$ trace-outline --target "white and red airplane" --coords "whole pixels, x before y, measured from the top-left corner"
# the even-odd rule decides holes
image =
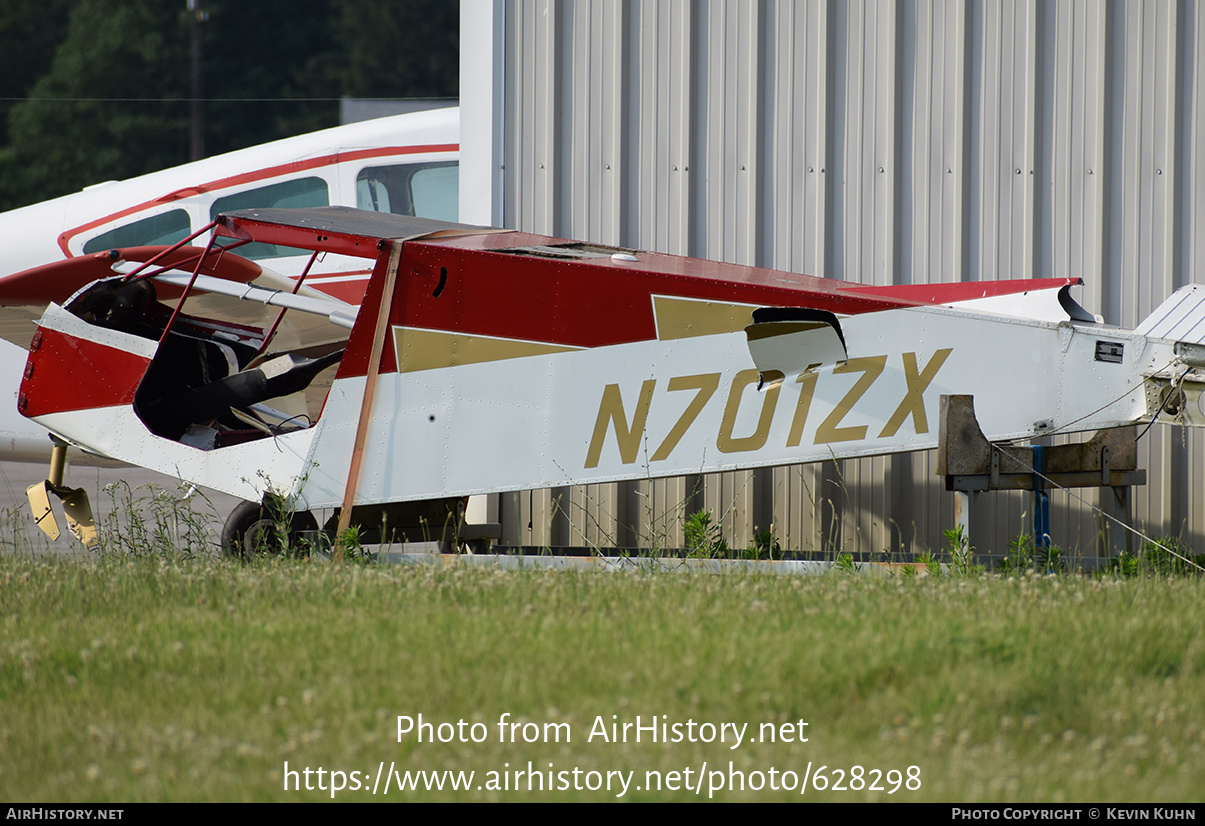
[[[982,430],[992,442],[1135,424],[1171,407],[1188,424],[1205,424],[1205,289],[1182,288],[1134,332],[1104,325],[1071,300],[1069,279],[874,287],[781,272],[411,217],[334,208],[234,210],[214,217],[217,244],[187,259],[148,266],[118,249],[98,260],[111,275],[84,287],[41,317],[20,392],[19,409],[67,444],[241,497],[251,505],[231,515],[225,534],[238,551],[263,528],[258,503],[268,497],[285,503],[297,531],[317,527],[308,510],[338,508],[327,529],[336,536],[350,523],[438,535],[459,498],[474,494],[709,472],[927,449],[937,445],[937,408],[940,395],[974,395]],[[240,244],[267,244],[365,260],[373,273],[355,319],[336,298],[248,288],[255,264],[237,255]],[[254,319],[247,308],[285,307]]]
[[[47,434],[16,413],[16,394],[35,320],[50,302],[63,302],[79,288],[107,270],[94,256],[121,247],[129,260],[139,260],[139,248],[171,244],[190,238],[221,212],[244,208],[342,205],[456,221],[458,214],[459,109],[447,108],[371,120],[265,144],[134,178],[95,185],[70,195],[0,214],[0,237],[6,238],[4,259],[0,262],[0,400],[0,460],[44,462]],[[302,295],[334,297],[354,307],[359,302],[369,277],[362,260],[330,255],[312,265]],[[308,260],[308,252],[264,245],[243,251],[256,264],[244,275],[283,286],[277,275],[295,280]],[[205,246],[205,232],[191,243]],[[75,454],[75,461],[89,462],[86,454]],[[45,267],[70,261],[74,266]]]

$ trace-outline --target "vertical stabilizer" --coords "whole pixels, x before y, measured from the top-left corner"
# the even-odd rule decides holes
[[[1161,304],[1134,331],[1135,335],[1201,344],[1205,344],[1205,288],[1200,285],[1189,285],[1178,290]]]

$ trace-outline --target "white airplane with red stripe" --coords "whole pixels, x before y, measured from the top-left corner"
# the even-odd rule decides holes
[[[973,395],[983,431],[992,442],[1131,425],[1167,410],[1189,424],[1205,424],[1205,291],[1191,286],[1176,293],[1134,332],[1104,325],[1071,300],[1072,279],[874,287],[769,270],[346,208],[237,210],[216,216],[214,234],[229,248],[147,266],[117,250],[105,261],[112,277],[90,284],[42,317],[20,393],[20,410],[68,444],[238,496],[253,504],[227,522],[227,537],[242,551],[264,524],[256,504],[267,498],[287,506],[295,531],[317,528],[309,510],[337,508],[326,533],[337,537],[351,523],[427,539],[457,528],[461,496],[709,472],[919,450],[935,447],[937,408],[941,395]],[[269,244],[361,259],[373,270],[363,302],[353,319],[340,301],[247,287],[249,265],[237,256],[240,244]],[[245,311],[276,306],[258,320]]]

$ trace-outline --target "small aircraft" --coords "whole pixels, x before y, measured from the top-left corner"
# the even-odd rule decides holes
[[[44,462],[46,434],[16,413],[16,393],[34,323],[50,302],[62,302],[97,275],[89,262],[94,254],[121,247],[132,260],[137,248],[169,245],[194,236],[204,246],[204,233],[197,235],[220,212],[245,208],[342,205],[452,220],[458,218],[459,109],[446,108],[370,120],[264,144],[126,180],[105,182],[63,197],[0,214],[0,232],[7,240],[0,278],[0,386],[12,394],[12,401],[0,406],[0,459]],[[312,265],[303,294],[333,297],[354,306],[361,298],[369,277],[361,259],[329,255]],[[243,249],[243,256],[257,263],[267,277],[297,278],[309,255],[284,247],[262,245]],[[92,462],[97,458],[73,451],[73,461]],[[45,265],[70,261],[78,264],[46,270]]]
[[[278,524],[261,516],[269,499],[291,514],[284,522],[295,535],[318,529],[311,510],[337,508],[322,532],[337,539],[349,525],[444,542],[458,529],[462,497],[475,494],[709,472],[927,449],[937,445],[935,422],[940,395],[973,395],[987,438],[1001,441],[1135,424],[1167,410],[1189,425],[1205,424],[1205,289],[1184,287],[1133,332],[1105,325],[1071,299],[1072,278],[879,287],[416,217],[330,208],[237,210],[216,214],[206,248],[99,252],[91,265],[104,274],[43,315],[25,369],[18,409],[67,444],[246,499],[227,521],[224,534],[233,553],[249,552]],[[257,286],[258,266],[238,253],[261,243],[365,261],[372,270],[358,313],[337,298]],[[76,535],[92,536],[76,519]]]

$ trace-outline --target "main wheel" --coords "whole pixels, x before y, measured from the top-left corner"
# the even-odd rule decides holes
[[[286,523],[277,518],[279,511],[274,511],[261,503],[245,501],[236,506],[225,521],[221,536],[222,553],[227,556],[245,560],[261,555],[284,555],[297,548],[299,535],[306,531],[318,531],[317,521],[309,511],[298,511],[290,514]]]

